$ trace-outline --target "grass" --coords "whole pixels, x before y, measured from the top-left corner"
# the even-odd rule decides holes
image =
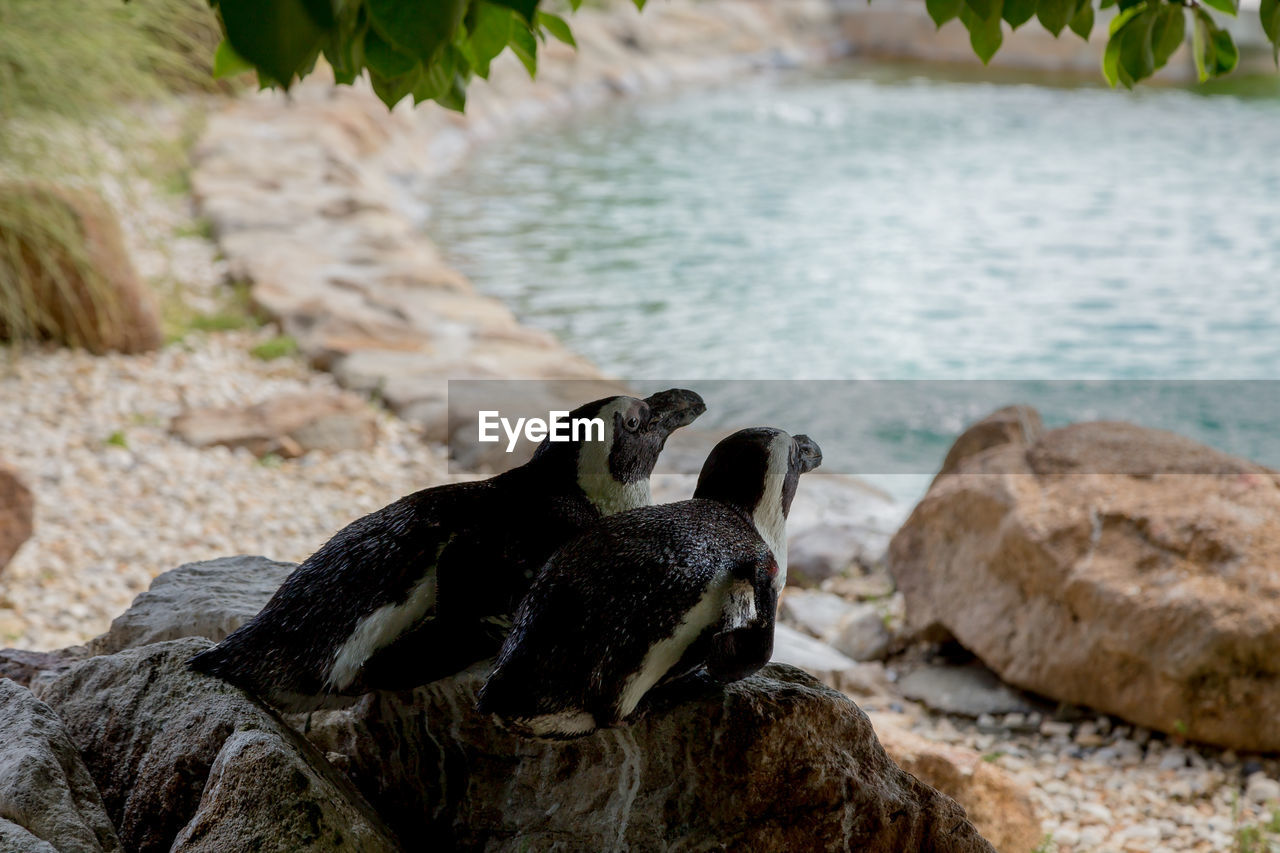
[[[202,0],[5,0],[0,3],[0,339],[21,342],[48,337],[73,346],[113,336],[99,333],[121,320],[113,289],[89,264],[82,229],[48,187],[92,184],[103,140],[119,141],[119,150],[135,151],[133,136],[140,126],[136,104],[164,98],[169,92],[213,88],[209,71],[218,36],[216,17]]]
[[[103,440],[106,445],[124,448],[128,448],[128,443],[126,435],[122,430],[115,430]]]
[[[250,354],[255,358],[265,361],[269,361],[298,354],[299,348],[296,339],[288,335],[280,335],[271,338],[250,349]]]
[[[180,289],[175,287],[161,302],[167,341],[171,343],[182,340],[189,332],[219,332],[256,329],[261,327],[267,320],[255,307],[250,296],[249,282],[237,281],[223,288],[220,306],[214,311],[202,313],[192,312],[182,297]]]
[[[1032,853],[1055,853],[1057,848],[1054,843],[1052,834],[1046,834],[1038,845],[1029,852]]]

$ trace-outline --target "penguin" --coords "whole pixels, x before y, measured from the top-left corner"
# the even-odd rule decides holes
[[[513,627],[478,698],[478,710],[495,715],[518,732],[544,738],[571,738],[624,721],[651,689],[697,675],[726,683],[752,674],[771,659],[777,599],[786,579],[785,522],[801,475],[821,465],[821,450],[812,439],[768,427],[737,431],[717,444],[704,463],[692,500],[631,510],[607,518],[557,551],[537,577],[518,610]]]
[[[222,678],[291,713],[347,706],[358,696],[377,689],[405,689],[445,677],[496,654],[510,625],[510,618],[537,570],[558,547],[609,514],[650,504],[649,477],[668,436],[706,411],[701,397],[690,390],[672,389],[641,399],[621,395],[595,401],[570,412],[571,418],[599,418],[604,424],[603,441],[594,429],[577,441],[543,441],[527,463],[486,480],[443,485],[413,493],[346,526],[302,563],[284,582],[260,613],[218,644],[189,660],[192,670]]]

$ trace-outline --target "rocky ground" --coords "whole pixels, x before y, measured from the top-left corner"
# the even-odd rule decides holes
[[[36,495],[35,533],[0,576],[0,645],[42,650],[80,643],[100,633],[157,574],[185,562],[247,552],[300,561],[342,524],[416,488],[448,480],[443,454],[414,424],[368,404],[378,430],[372,447],[284,459],[220,447],[196,448],[169,432],[171,418],[193,407],[253,403],[290,393],[331,393],[338,387],[332,375],[311,370],[298,355],[265,360],[251,352],[280,335],[277,327],[252,323],[227,282],[230,273],[187,191],[165,190],[162,181],[136,176],[108,187],[141,275],[190,310],[172,323],[175,340],[154,354],[98,357],[58,350],[35,350],[0,361],[0,452]],[[1043,851],[1280,851],[1280,767],[1274,758],[1192,746],[1106,716],[1043,704],[1010,711],[940,712],[904,689],[905,680],[923,661],[908,654],[857,664],[822,644],[792,653],[826,656],[807,668],[840,682],[871,714],[878,728],[906,729],[930,742],[974,750],[983,764],[1004,772],[1036,811]],[[809,631],[848,653],[875,648],[869,657],[885,655],[903,604],[870,554],[871,573],[835,587],[846,601],[868,601],[875,610],[839,636]],[[501,310],[486,308],[499,337],[513,335]],[[842,519],[820,514],[813,521],[828,531]],[[551,350],[550,344],[516,335],[521,346]],[[439,294],[459,287],[442,269]],[[184,117],[175,114],[165,119],[176,138]],[[360,211],[340,206],[334,216],[350,218]],[[797,547],[815,548],[818,533]]]
[[[270,324],[257,329],[242,305],[234,305],[224,264],[185,192],[166,191],[153,176],[125,173],[108,181],[105,194],[115,202],[135,264],[163,297],[181,302],[186,310],[169,324],[180,339],[151,354],[97,356],[52,348],[0,354],[0,454],[35,494],[35,533],[0,576],[0,645],[44,650],[77,643],[101,632],[157,574],[182,562],[232,553],[258,553],[288,561],[302,559],[345,523],[402,495],[447,478],[441,452],[421,440],[415,427],[370,406],[379,428],[372,450],[314,454],[288,460],[219,447],[198,449],[169,433],[170,419],[191,407],[254,403],[290,392],[328,393],[337,388],[331,376],[311,370],[295,355],[265,361],[250,352],[278,334]],[[176,139],[186,118],[176,111],[160,117],[156,128]]]

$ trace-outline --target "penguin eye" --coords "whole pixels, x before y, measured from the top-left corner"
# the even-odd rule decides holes
[[[627,430],[633,432],[638,429],[640,422],[638,416],[634,415],[626,419],[624,426]]]

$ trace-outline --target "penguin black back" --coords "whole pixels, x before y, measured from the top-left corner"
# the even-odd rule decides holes
[[[785,520],[800,474],[820,464],[820,451],[810,439],[771,429],[742,430],[721,442],[707,459],[693,500],[637,509],[609,517],[559,550],[539,574],[517,613],[515,623],[480,697],[480,707],[533,734],[554,737],[577,736],[628,717],[651,687],[701,668],[722,681],[743,677],[763,665],[771,655],[774,613],[785,570]]]
[[[333,707],[372,689],[402,689],[446,676],[497,652],[513,611],[538,568],[555,549],[611,512],[648,504],[648,476],[670,432],[694,420],[705,408],[697,394],[675,388],[643,400],[620,396],[596,401],[571,412],[573,418],[601,417],[606,423],[605,441],[544,442],[528,463],[484,481],[444,485],[414,493],[348,525],[299,566],[256,617],[211,649],[191,659],[192,669],[222,677],[289,711]],[[628,467],[610,468],[613,457],[630,461]]]

